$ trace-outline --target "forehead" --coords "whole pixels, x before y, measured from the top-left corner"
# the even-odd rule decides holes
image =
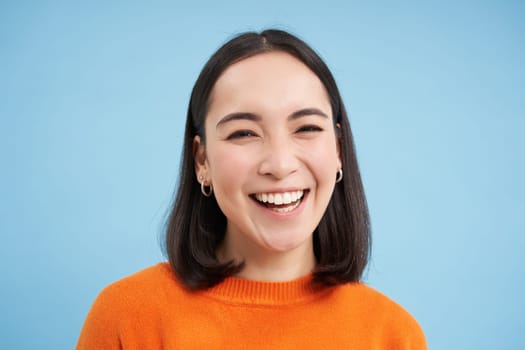
[[[328,95],[324,86],[316,74],[297,58],[285,52],[276,51],[260,54],[247,58],[233,64],[224,71],[215,84],[210,95],[209,108],[210,117],[245,109],[261,109],[270,112],[288,112],[296,108],[312,107],[323,108],[327,114],[331,114]]]

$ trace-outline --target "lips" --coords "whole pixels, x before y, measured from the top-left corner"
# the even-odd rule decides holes
[[[255,200],[261,205],[276,212],[282,213],[286,213],[292,211],[299,206],[306,191],[302,190],[298,190],[296,191],[278,192],[274,193],[270,192],[266,193],[257,193],[251,196]]]

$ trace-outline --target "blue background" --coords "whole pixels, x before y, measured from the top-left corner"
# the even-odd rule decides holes
[[[242,1],[175,2],[93,1],[3,1],[0,6],[0,199],[0,277],[0,347],[4,349],[73,349],[84,319],[97,293],[108,283],[164,259],[159,247],[165,216],[176,184],[185,115],[191,87],[207,58],[228,38],[241,31],[276,26],[300,35],[322,55],[334,73],[349,111],[372,218],[374,236],[373,257],[365,280],[406,307],[420,321],[432,349],[524,349],[525,277],[524,261],[525,173],[524,63],[525,5],[519,1],[325,1],[309,4],[305,1]]]

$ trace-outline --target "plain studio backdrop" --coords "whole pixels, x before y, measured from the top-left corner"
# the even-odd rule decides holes
[[[420,321],[431,349],[524,349],[525,277],[524,261],[525,173],[524,63],[525,5],[520,1],[281,1],[132,1],[10,1],[0,4],[0,234],[0,347],[4,349],[73,349],[88,310],[103,286],[164,259],[158,245],[177,180],[185,115],[192,85],[206,60],[227,39],[240,32],[275,27],[291,31],[313,45],[334,73],[350,115],[373,226],[373,256],[364,280],[402,304]]]

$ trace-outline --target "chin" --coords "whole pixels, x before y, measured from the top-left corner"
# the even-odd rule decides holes
[[[308,245],[306,244],[312,239],[311,235],[306,237],[298,237],[295,239],[265,239],[264,242],[266,248],[274,252],[278,252],[283,253],[294,250],[300,247]]]

